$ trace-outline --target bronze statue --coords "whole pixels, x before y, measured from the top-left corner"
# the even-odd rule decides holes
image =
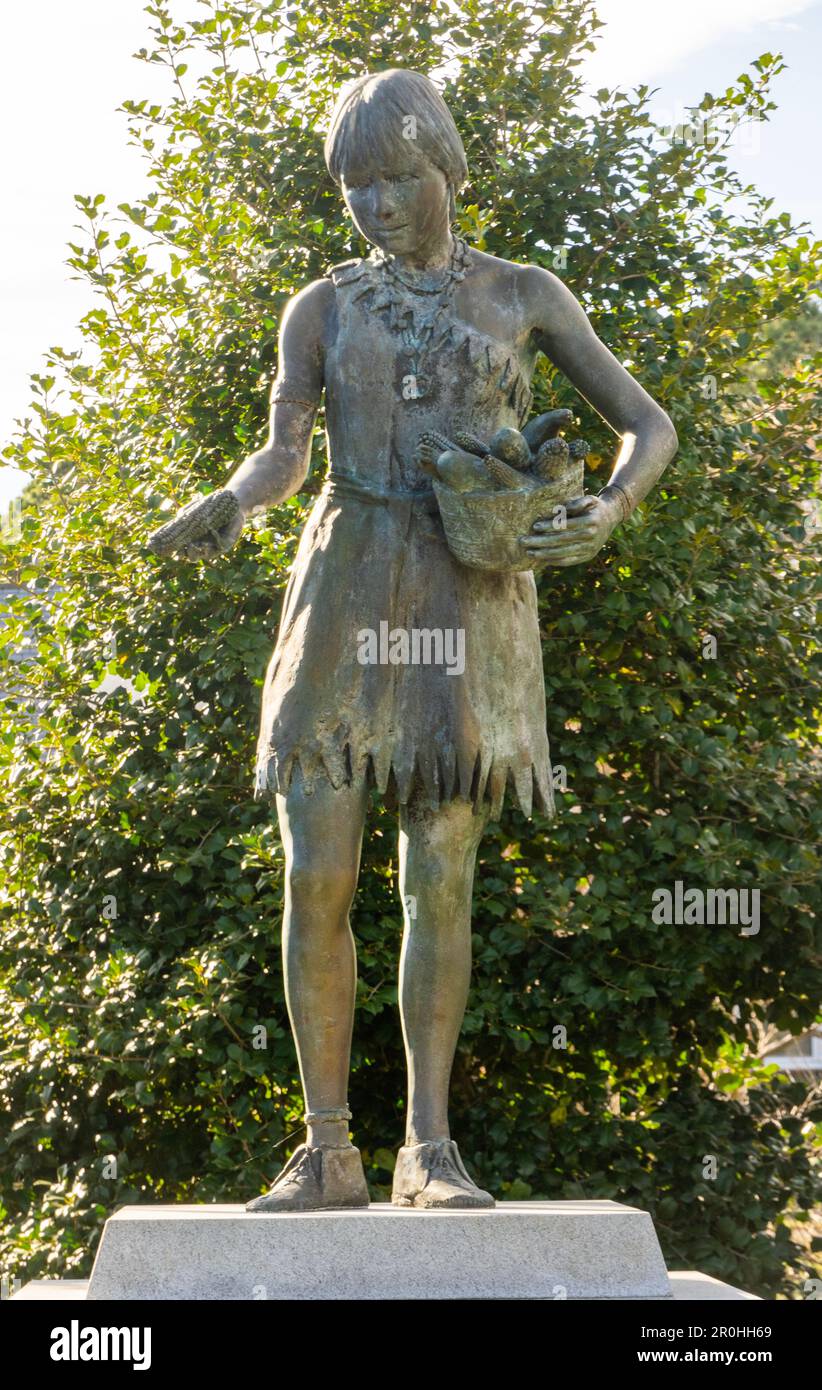
[[[399,999],[408,1070],[407,1130],[394,1173],[393,1202],[418,1208],[494,1206],[468,1175],[448,1128],[448,1083],[469,989],[472,885],[477,848],[489,817],[497,818],[508,790],[526,814],[554,809],[534,569],[590,561],[660,476],[677,448],[671,420],[596,337],[579,303],[560,280],[538,266],[511,263],[470,248],[452,232],[456,196],[467,175],[464,149],[448,109],[427,77],[395,69],[358,79],[343,91],[333,114],[324,153],[354,224],[375,249],[368,257],[336,266],[293,298],[283,319],[267,444],[240,465],[221,491],[196,500],[151,541],[157,553],[211,559],[234,544],[248,515],[295,495],[306,477],[315,416],[324,390],[330,470],[303,531],[265,684],[258,752],[257,796],[275,798],[287,864],[283,942],[286,994],[305,1094],[307,1135],[266,1194],[248,1204],[251,1211],[291,1211],[368,1204],[360,1153],[349,1140],[347,1090],[355,992],[355,946],[349,923],[370,787],[393,797],[399,812],[400,890],[405,910]],[[570,499],[565,524],[539,519],[521,541],[521,568],[475,568],[456,559],[446,541],[435,489],[461,477],[471,495],[471,469],[510,445],[507,467],[525,466],[516,433],[528,418],[537,353],[548,355],[622,440],[611,479],[600,495]],[[567,412],[552,412],[531,433],[556,440]],[[544,469],[565,449],[562,441],[541,451]],[[507,473],[485,487],[509,485]]]

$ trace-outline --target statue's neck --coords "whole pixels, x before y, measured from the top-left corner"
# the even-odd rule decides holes
[[[391,258],[393,262],[398,268],[413,272],[421,272],[443,270],[449,266],[454,252],[454,241],[449,230],[445,238],[439,238],[436,243],[419,248],[413,252],[396,256]]]

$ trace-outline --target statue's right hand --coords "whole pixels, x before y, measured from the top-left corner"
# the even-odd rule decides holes
[[[181,509],[173,519],[154,531],[149,537],[148,547],[156,555],[164,557],[176,554],[188,559],[213,559],[229,550],[241,534],[245,518],[241,505],[235,494],[226,488],[206,495],[200,495]]]

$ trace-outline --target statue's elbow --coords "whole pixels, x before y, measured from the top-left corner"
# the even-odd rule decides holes
[[[654,422],[654,432],[656,439],[656,448],[663,469],[667,467],[676,454],[679,446],[679,440],[676,430],[670,417],[661,407],[656,406]]]
[[[679,447],[679,441],[677,431],[670,417],[663,410],[662,415],[662,422],[665,442],[666,464],[670,462],[675,456]]]
[[[300,490],[308,474],[311,454],[294,447],[289,441],[269,442],[258,456],[260,468],[260,476],[267,494],[267,505],[275,505],[292,497]]]

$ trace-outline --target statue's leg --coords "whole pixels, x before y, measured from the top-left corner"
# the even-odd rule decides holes
[[[468,997],[471,965],[471,901],[476,853],[488,818],[486,809],[476,810],[465,800],[454,800],[434,812],[416,803],[400,808],[400,889],[403,901],[405,926],[400,969],[400,1005],[407,1060],[409,1089],[406,1140],[397,1160],[392,1201],[398,1204],[422,1207],[494,1205],[492,1199],[473,1185],[450,1138],[448,1119],[448,1092],[453,1059]]]
[[[306,794],[300,781],[276,800],[285,860],[285,897],[282,941],[286,999],[300,1067],[307,1113],[346,1107],[356,981],[356,950],[348,916],[356,889],[367,800],[367,790],[335,789],[323,778]],[[347,1122],[340,1120],[308,1125],[308,1143],[347,1143]]]
[[[286,1000],[297,1052],[308,1118],[306,1144],[298,1149],[266,1195],[249,1204],[251,1210],[301,1210],[344,1205],[364,1205],[368,1200],[359,1152],[348,1138],[347,1094],[356,983],[356,950],[348,915],[356,889],[368,794],[366,789],[334,788],[323,778],[308,793],[298,776],[287,793],[277,796],[277,808],[285,857],[285,898],[283,924],[283,957]]]

